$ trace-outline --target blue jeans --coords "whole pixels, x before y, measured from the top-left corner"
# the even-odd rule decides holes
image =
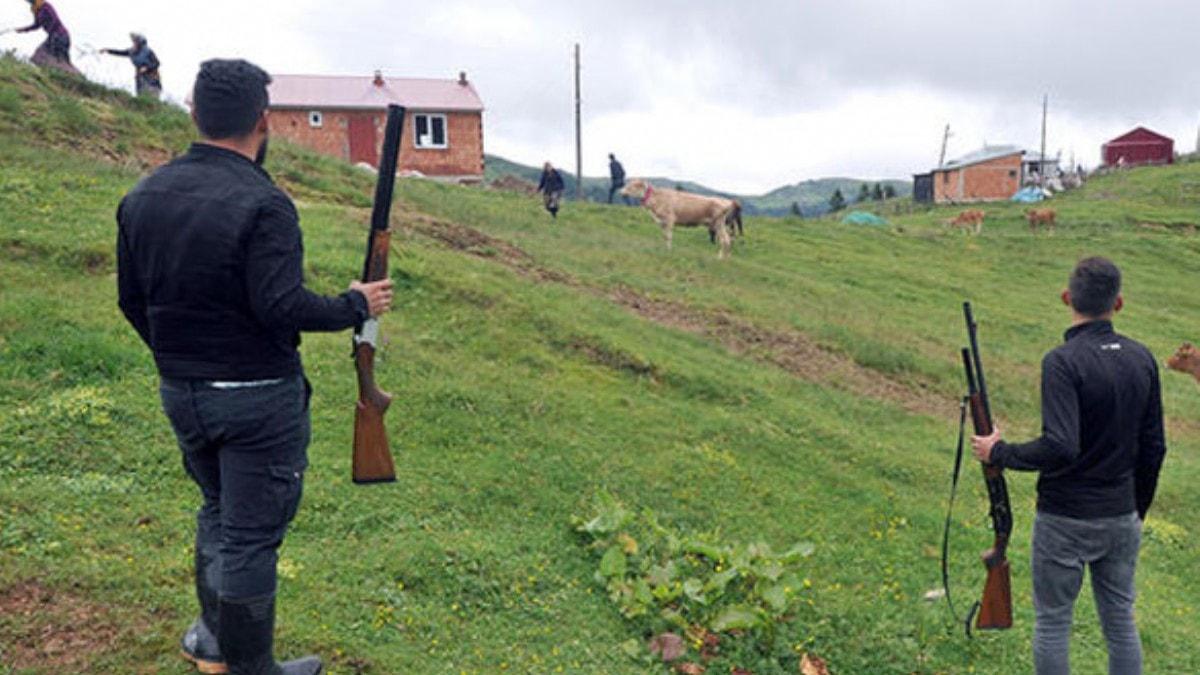
[[[184,467],[201,491],[204,500],[197,516],[196,554],[198,583],[217,591],[222,599],[254,598],[275,593],[277,551],[300,503],[310,432],[308,401],[311,391],[305,378],[298,375],[268,386],[220,389],[199,381],[163,379],[160,388],[162,403],[182,451]]]
[[[1085,565],[1090,572],[1094,599],[1108,649],[1110,675],[1139,675],[1142,671],[1142,652],[1134,615],[1135,588],[1134,577],[1141,536],[1141,523],[1135,512],[1117,517],[1082,520],[1037,512],[1033,532],[1032,570],[1036,619],[1034,650],[1036,670],[1039,675],[1069,675],[1069,646],[1074,604],[1081,589]]]

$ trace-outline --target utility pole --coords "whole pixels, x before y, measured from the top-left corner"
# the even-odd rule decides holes
[[[946,123],[938,164],[938,168],[942,168],[944,166],[946,153],[949,139],[951,135],[950,129],[950,125]]]
[[[577,42],[574,47],[575,104],[576,165],[576,200],[582,200],[583,192],[582,157],[581,124],[581,103],[580,46]]]
[[[1039,161],[1039,180],[1041,185],[1045,185],[1045,171],[1046,139],[1046,134],[1048,107],[1048,94],[1044,94],[1043,103],[1043,113],[1041,137],[1041,147]]]

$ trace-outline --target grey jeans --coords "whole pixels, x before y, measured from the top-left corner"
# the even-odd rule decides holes
[[[203,494],[203,503],[197,515],[196,571],[200,585],[211,587],[223,598],[244,599],[275,593],[277,552],[300,503],[310,435],[309,385],[299,374],[271,386],[219,389],[202,382],[163,379],[160,388],[162,403],[181,448],[184,466]]]
[[[1038,512],[1033,527],[1032,568],[1036,621],[1034,648],[1036,671],[1039,675],[1069,675],[1069,647],[1074,605],[1082,586],[1085,565],[1090,572],[1093,594],[1108,649],[1110,675],[1140,675],[1142,671],[1142,652],[1134,615],[1136,562],[1141,538],[1141,522],[1134,513],[1116,517],[1083,520]]]

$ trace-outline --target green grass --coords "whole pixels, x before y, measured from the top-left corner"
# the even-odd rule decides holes
[[[815,543],[804,573],[813,584],[783,640],[827,658],[836,673],[1009,673],[1030,671],[1029,528],[1033,513],[1033,476],[1010,477],[1017,524],[1012,549],[1017,628],[967,642],[924,592],[939,585],[937,550],[954,438],[962,299],[975,301],[995,408],[1014,435],[1036,431],[1039,357],[1058,341],[1066,317],[1055,296],[1077,255],[1111,254],[1126,271],[1128,307],[1118,325],[1163,355],[1192,333],[1200,303],[1190,288],[1198,242],[1189,228],[1200,164],[1108,176],[1060,202],[1058,231],[1030,236],[1015,205],[990,206],[983,236],[971,238],[943,229],[947,209],[896,217],[891,229],[852,228],[832,221],[751,220],[730,261],[718,262],[702,231],[679,230],[670,255],[647,215],[634,209],[572,204],[552,223],[533,199],[418,181],[401,181],[393,271],[399,286],[396,310],[384,320],[378,378],[396,396],[388,424],[400,474],[397,484],[358,488],[349,482],[351,419],[355,387],[346,334],[306,336],[302,353],[316,390],[304,505],[283,550],[278,652],[320,651],[339,673],[647,672],[620,650],[632,631],[594,581],[595,561],[571,531],[570,516],[588,514],[600,488],[686,532],[714,531],[731,542]],[[158,408],[154,364],[115,306],[112,254],[115,204],[139,176],[138,152],[178,153],[190,139],[184,114],[0,62],[0,219],[0,590],[29,579],[116,609],[105,621],[139,629],[93,662],[93,672],[187,672],[174,652],[175,639],[195,611],[189,578],[192,519],[199,495],[183,473],[169,427]],[[1170,450],[1141,563],[1139,613],[1149,672],[1197,672],[1198,551],[1188,517],[1200,508],[1196,384],[1188,377],[1164,375]],[[762,328],[803,334],[882,376],[945,397],[945,416],[911,415],[896,404],[805,381],[694,334],[647,322],[603,297],[617,287],[739,318]],[[292,148],[278,148],[270,167],[301,200],[309,283],[324,293],[339,291],[360,270],[371,177]],[[470,226],[526,251],[538,266],[570,275],[575,285],[539,281],[486,257],[455,252],[407,228],[414,211]],[[954,537],[954,566],[960,598],[977,592],[983,580],[976,553],[990,542],[978,472],[967,470]],[[56,96],[73,96],[98,130],[81,153],[70,151],[68,131],[38,116],[8,114],[9,91],[19,91],[19,107],[49,111]],[[1079,672],[1103,670],[1103,643],[1085,592],[1073,646]],[[22,632],[19,623],[0,617],[0,645]],[[131,155],[107,157],[123,137]],[[773,672],[795,672],[794,656]],[[146,137],[123,136],[128,121]]]

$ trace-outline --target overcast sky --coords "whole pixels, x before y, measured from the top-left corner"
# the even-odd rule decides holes
[[[952,126],[949,157],[975,150],[985,142],[1039,147],[1041,94],[1050,94],[1049,151],[1094,166],[1102,142],[1140,123],[1174,137],[1179,151],[1195,150],[1200,113],[1200,3],[1180,1],[1040,0],[1002,3],[955,0],[722,1],[690,0],[575,2],[530,0],[406,2],[391,0],[123,0],[53,0],[78,46],[125,46],[129,29],[144,32],[161,59],[168,94],[183,100],[200,61],[213,56],[243,56],[276,73],[369,74],[377,68],[396,76],[454,77],[465,69],[485,101],[485,150],[533,165],[547,159],[574,169],[572,44],[583,44],[584,173],[606,174],[606,152],[616,152],[632,175],[667,175],[749,194],[817,177],[905,178],[936,163],[944,124]],[[131,86],[132,67],[117,58],[80,55],[76,64],[96,79]],[[28,6],[21,0],[0,0],[0,27],[29,22]],[[40,37],[0,36],[0,48],[31,54]]]

